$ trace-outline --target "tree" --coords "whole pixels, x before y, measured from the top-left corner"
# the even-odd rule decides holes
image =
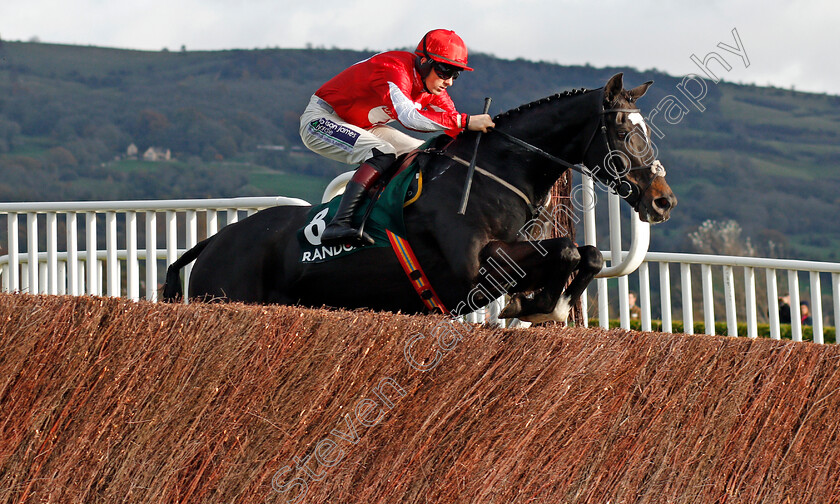
[[[16,145],[17,139],[21,132],[21,128],[16,122],[4,120],[5,119],[0,118],[0,153],[4,153],[8,152]]]
[[[135,128],[135,137],[138,144],[144,147],[155,146],[163,146],[166,139],[166,131],[170,128],[171,124],[165,115],[155,110],[149,109],[145,109],[139,112]]]
[[[66,148],[58,146],[50,149],[47,156],[49,164],[56,167],[75,167],[78,163],[74,155]]]
[[[788,253],[789,243],[787,236],[783,233],[775,229],[763,229],[758,232],[757,237],[759,252],[762,256],[778,258],[784,257]]]
[[[756,252],[749,237],[742,239],[742,227],[733,219],[718,221],[709,219],[705,221],[694,231],[687,234],[692,246],[698,253],[718,255],[749,256],[755,256]]]
[[[215,147],[219,154],[225,158],[229,158],[237,154],[238,148],[236,142],[232,136],[228,135],[216,140],[213,146]]]

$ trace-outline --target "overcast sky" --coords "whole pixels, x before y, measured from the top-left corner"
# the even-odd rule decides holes
[[[710,51],[718,52],[732,68],[728,70],[711,62],[712,71],[728,81],[840,94],[840,66],[836,52],[840,45],[840,3],[828,0],[786,1],[777,0],[665,1],[480,0],[427,2],[422,10],[418,1],[347,0],[0,0],[0,38],[8,40],[29,40],[34,37],[46,42],[151,50],[178,50],[183,44],[189,50],[319,46],[352,49],[384,50],[414,46],[427,30],[440,27],[453,29],[463,37],[470,50],[502,57],[598,66],[631,66],[641,70],[655,68],[677,76],[700,72],[690,56],[703,60]],[[742,58],[717,46],[721,43],[738,48],[732,30],[736,29],[750,66]]]

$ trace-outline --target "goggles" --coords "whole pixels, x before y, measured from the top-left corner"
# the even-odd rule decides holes
[[[461,70],[460,68],[447,64],[434,61],[433,68],[435,72],[441,79],[446,80],[452,78],[453,80],[457,79],[460,74]]]

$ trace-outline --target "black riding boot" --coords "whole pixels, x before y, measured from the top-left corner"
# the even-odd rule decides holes
[[[375,242],[372,238],[361,230],[352,226],[352,219],[356,210],[364,199],[367,188],[361,184],[351,180],[347,184],[335,216],[325,229],[321,236],[321,244],[326,245],[348,244],[356,246],[370,245]]]
[[[369,235],[353,225],[352,219],[357,209],[365,198],[365,193],[394,162],[396,157],[392,154],[382,154],[375,151],[375,156],[360,165],[349,182],[348,182],[336,213],[332,220],[327,226],[321,236],[321,243],[328,246],[342,244],[348,244],[356,246],[373,245],[374,241]]]

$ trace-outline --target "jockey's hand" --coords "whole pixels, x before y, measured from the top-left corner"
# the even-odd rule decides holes
[[[487,133],[489,129],[495,127],[495,123],[493,122],[492,117],[488,114],[480,114],[478,115],[470,115],[469,118],[468,129],[472,131],[479,131]]]

